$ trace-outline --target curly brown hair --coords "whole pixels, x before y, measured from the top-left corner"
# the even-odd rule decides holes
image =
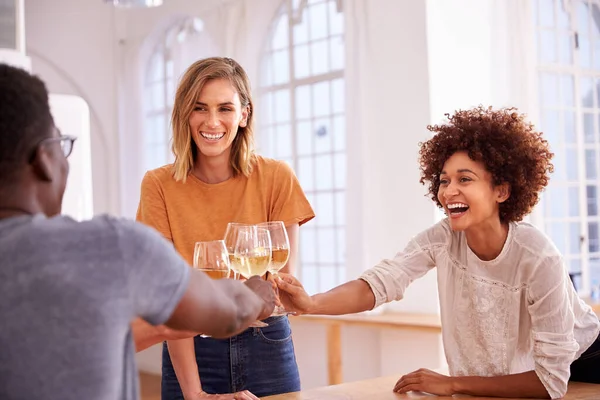
[[[516,108],[504,108],[496,110],[480,106],[470,110],[459,110],[453,115],[446,114],[449,123],[427,126],[428,131],[436,133],[434,137],[420,145],[419,158],[421,174],[420,183],[428,183],[429,196],[442,208],[437,196],[440,183],[440,174],[446,161],[457,151],[465,151],[473,161],[480,161],[491,174],[494,185],[506,183],[510,186],[510,197],[499,206],[500,219],[504,222],[519,221],[539,202],[539,193],[548,184],[549,176],[554,168],[550,160],[553,156],[541,132],[537,132],[532,124],[526,121],[524,115],[517,112]]]

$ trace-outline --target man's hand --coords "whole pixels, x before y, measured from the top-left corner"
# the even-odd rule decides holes
[[[276,298],[272,283],[264,280],[257,276],[254,276],[244,282],[245,285],[250,289],[259,297],[263,300],[263,308],[258,318],[259,320],[264,319],[270,316],[274,309],[276,302]]]
[[[401,393],[406,393],[410,391],[416,391],[439,395],[452,396],[454,393],[453,389],[452,378],[432,371],[427,369],[420,369],[418,370],[403,376],[399,379],[394,388],[394,392]]]
[[[279,289],[279,298],[286,311],[293,312],[299,315],[309,313],[314,309],[314,301],[304,289],[302,284],[294,276],[284,273],[279,273],[276,278],[276,283]]]

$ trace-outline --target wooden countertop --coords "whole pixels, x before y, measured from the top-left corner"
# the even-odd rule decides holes
[[[503,400],[500,398],[478,397],[464,396],[434,396],[416,392],[410,392],[407,394],[401,394],[393,393],[392,390],[399,376],[389,376],[331,386],[303,391],[272,396],[264,397],[261,399],[276,400],[389,400],[394,400],[424,398],[439,400],[456,400],[456,398],[466,398],[472,400]],[[562,400],[598,400],[600,397],[600,385],[577,383],[570,383],[568,392]]]
[[[408,328],[441,331],[441,321],[439,315],[431,314],[399,313],[388,313],[376,314],[361,313],[357,314],[352,314],[335,316],[323,315],[302,315],[297,317],[293,317],[292,320],[311,322],[317,322],[329,324],[358,325],[363,326],[389,328]]]

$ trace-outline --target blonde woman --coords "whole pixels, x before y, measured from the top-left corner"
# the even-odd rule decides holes
[[[313,218],[314,214],[293,172],[285,163],[259,156],[253,152],[253,108],[249,79],[240,65],[230,58],[208,58],[196,62],[187,69],[178,86],[172,115],[174,163],[148,172],[143,179],[137,219],[161,232],[191,265],[195,241],[223,239],[228,222],[255,223],[278,220],[284,221],[290,240],[291,256],[286,269],[292,273],[298,246],[299,226]],[[165,342],[163,347],[162,400],[215,398],[222,399],[247,399],[300,390],[300,383],[288,317],[272,317],[267,320],[269,327],[252,328],[230,339],[222,340],[199,337]]]

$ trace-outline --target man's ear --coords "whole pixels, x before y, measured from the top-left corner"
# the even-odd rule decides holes
[[[508,183],[504,183],[502,184],[501,184],[496,187],[497,191],[497,201],[498,203],[502,203],[506,201],[510,196],[511,190],[510,191],[510,186]]]
[[[37,178],[45,182],[52,182],[51,163],[51,157],[50,155],[43,146],[38,146],[35,151],[32,158],[30,163],[35,174]]]

